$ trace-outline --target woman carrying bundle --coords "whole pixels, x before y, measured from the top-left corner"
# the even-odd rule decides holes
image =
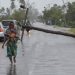
[[[5,34],[5,38],[4,42],[2,46],[3,49],[5,44],[6,44],[7,48],[7,57],[9,57],[9,59],[12,65],[13,62],[16,63],[16,59],[17,51],[17,43],[18,39],[17,34],[17,30],[15,28],[13,23],[11,23],[10,22],[9,27],[6,31]]]

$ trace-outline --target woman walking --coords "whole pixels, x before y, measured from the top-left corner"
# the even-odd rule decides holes
[[[27,35],[31,34],[30,33],[30,29],[31,31],[30,27],[26,27]],[[29,19],[26,24],[26,26],[31,26]]]
[[[6,31],[5,34],[5,38],[4,42],[2,46],[3,49],[5,44],[7,47],[7,57],[9,57],[9,59],[12,65],[13,62],[16,63],[16,59],[17,51],[17,40],[18,42],[17,34],[17,30],[15,28],[13,23],[11,23],[10,22],[9,27]]]

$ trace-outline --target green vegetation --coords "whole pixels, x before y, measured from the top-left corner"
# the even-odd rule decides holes
[[[60,24],[60,21],[59,21],[62,17],[63,16],[62,11],[60,6],[58,6],[55,4],[54,6],[49,9],[44,8],[46,9],[43,11],[43,17],[45,21],[52,20],[53,24],[58,25],[56,24]]]
[[[60,6],[59,7],[56,3],[53,7],[45,7],[43,12],[43,16],[41,17],[40,17],[45,23],[49,20],[52,21],[52,24],[55,25],[63,26],[68,27],[75,27],[75,2],[71,3],[67,3],[66,5]]]
[[[72,28],[68,31],[70,32],[74,34],[75,34],[75,28]]]
[[[24,20],[25,18],[25,12],[27,11],[21,8],[16,9],[17,6],[14,4],[16,4],[15,0],[10,0],[11,2],[11,4],[9,8],[3,8],[5,7],[0,8],[0,15],[1,13],[0,17],[0,21],[4,20],[5,19],[14,19],[18,21],[19,22],[20,20],[20,22]],[[27,3],[27,7],[29,7],[28,15],[28,19],[32,21],[35,21],[33,20],[37,19],[37,17],[39,13],[37,9],[33,7],[35,6],[31,5],[33,4]],[[24,5],[26,8],[25,0],[16,0],[20,2],[19,3]],[[6,13],[5,14],[5,15],[2,14]],[[19,6],[20,6],[20,5],[19,4]]]

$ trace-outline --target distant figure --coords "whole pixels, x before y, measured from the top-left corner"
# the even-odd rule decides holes
[[[28,27],[26,27],[27,34],[29,35],[30,34],[30,30],[32,30]],[[26,24],[27,26],[31,26],[29,19]]]
[[[17,51],[17,40],[18,42],[17,30],[15,28],[13,23],[10,23],[9,26],[10,27],[6,30],[5,34],[5,38],[4,42],[2,46],[3,49],[5,44],[7,47],[7,57],[9,57],[9,59],[12,65],[13,62],[16,63],[16,59]]]

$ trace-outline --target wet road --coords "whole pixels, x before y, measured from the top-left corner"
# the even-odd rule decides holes
[[[19,40],[18,45],[18,50],[17,61],[16,65],[10,65],[10,63],[7,57],[6,56],[6,49],[0,49],[0,70],[0,75],[75,75],[75,39],[73,38],[60,35],[50,34],[37,31],[32,30],[30,34],[32,36],[28,37],[26,34],[26,31],[25,34],[24,39],[22,44]],[[2,43],[0,43],[0,48],[1,48]]]

